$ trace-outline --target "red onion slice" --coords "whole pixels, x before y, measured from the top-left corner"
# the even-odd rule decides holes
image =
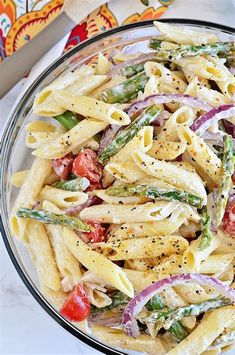
[[[103,134],[101,138],[98,151],[98,155],[100,155],[102,153],[106,146],[107,146],[110,144],[121,127],[122,126],[114,125],[109,125],[103,132]]]
[[[224,125],[227,132],[229,134],[234,138],[235,138],[235,126],[232,122],[225,120],[223,120]]]
[[[228,104],[226,105],[222,105],[214,108],[210,110],[210,111],[196,119],[190,128],[198,134],[201,135],[214,123],[219,121],[219,120],[228,118],[234,115],[235,115],[235,105],[233,104]]]
[[[201,285],[206,285],[212,287],[218,291],[225,297],[230,299],[235,304],[235,290],[222,283],[222,282],[216,279],[205,275],[197,274],[182,274],[180,275],[175,275],[168,278],[163,279],[154,283],[150,285],[146,288],[140,293],[131,300],[126,307],[123,314],[123,319],[122,323],[124,328],[125,333],[133,337],[137,337],[140,333],[139,328],[137,322],[135,318],[140,312],[146,303],[154,296],[165,289],[169,287],[175,286],[184,283],[195,282]]]
[[[176,102],[193,107],[194,108],[199,108],[205,111],[211,110],[211,106],[201,100],[201,99],[197,98],[184,94],[155,94],[147,97],[143,100],[139,101],[137,101],[132,104],[124,110],[129,116],[131,116],[140,110],[145,108],[149,106],[154,103],[161,104],[167,103]]]

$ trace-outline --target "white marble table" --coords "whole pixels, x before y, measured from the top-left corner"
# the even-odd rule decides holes
[[[60,355],[64,354],[71,355],[75,354],[92,355],[98,354],[98,352],[89,348],[67,332],[60,326],[41,308],[28,291],[19,277],[12,264],[6,251],[2,240],[0,240],[0,355],[10,354],[39,355]],[[235,26],[235,8],[232,0],[177,0],[168,11],[165,17],[186,18],[190,18],[210,21],[219,23],[230,26]],[[18,95],[22,90],[22,85],[20,82],[4,99],[0,101],[0,131],[2,130],[5,120],[11,109]]]

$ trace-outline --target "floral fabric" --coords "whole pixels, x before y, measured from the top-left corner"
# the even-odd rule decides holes
[[[63,4],[63,0],[0,0],[0,62],[26,43],[40,31],[58,15]],[[174,2],[174,0],[111,0],[111,2],[100,7],[88,16],[85,21],[74,28],[69,37],[65,50],[69,50],[76,45],[86,39],[101,32],[120,25],[148,19],[154,19],[158,18],[167,10],[168,6]]]

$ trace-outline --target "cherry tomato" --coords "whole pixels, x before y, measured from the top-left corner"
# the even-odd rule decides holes
[[[232,203],[230,202],[227,207],[225,213],[223,221],[223,227],[224,231],[230,234],[235,234],[235,203]]]
[[[87,223],[93,226],[94,228],[94,230],[90,232],[84,233],[83,233],[87,238],[90,241],[88,242],[94,243],[106,241],[106,231],[104,227],[99,223],[98,222],[88,221]]]
[[[83,149],[77,156],[74,161],[73,164],[73,168],[72,170],[74,174],[78,176],[85,177],[90,180],[91,183],[96,183],[100,181],[102,176],[102,165],[99,163],[97,155],[93,150],[89,149]]]
[[[91,182],[89,186],[86,190],[86,192],[92,191],[94,190],[98,190],[102,189],[102,186],[100,182],[94,182],[96,183]]]
[[[74,159],[72,154],[70,153],[69,153],[62,158],[53,160],[52,166],[56,174],[61,177],[62,180],[67,180],[72,170],[73,163]]]
[[[78,284],[74,289],[69,295],[63,306],[62,306],[60,310],[60,314],[69,320],[74,322],[78,321],[78,322],[83,320],[87,318],[90,313],[91,309],[90,303],[84,290],[81,284]]]

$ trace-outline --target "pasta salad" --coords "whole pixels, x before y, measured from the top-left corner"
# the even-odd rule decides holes
[[[42,294],[59,312],[62,316],[84,331],[115,348],[137,351],[148,354],[209,354],[218,354],[232,346],[235,340],[235,285],[234,276],[235,254],[235,208],[234,187],[235,111],[234,42],[220,42],[216,35],[189,30],[159,22],[154,23],[161,35],[149,40],[149,53],[126,54],[122,52],[113,53],[112,57],[99,53],[96,61],[77,68],[56,79],[36,96],[32,111],[41,118],[27,124],[26,146],[31,149],[34,159],[31,169],[13,173],[12,184],[19,189],[10,220],[12,234],[27,246],[36,268]]]

